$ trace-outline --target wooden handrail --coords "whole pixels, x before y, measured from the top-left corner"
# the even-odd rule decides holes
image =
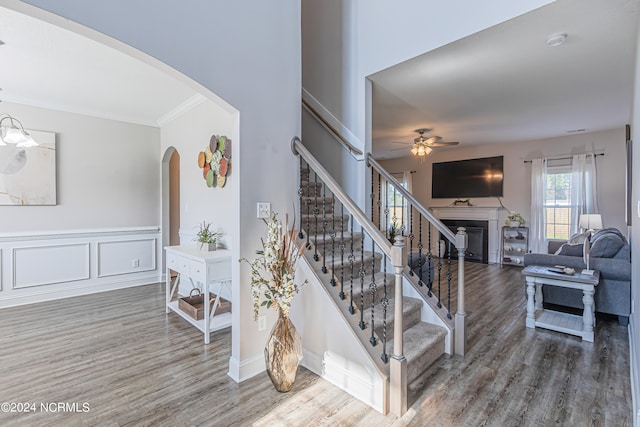
[[[340,144],[341,144],[351,153],[359,156],[363,156],[363,152],[354,146],[332,125],[315,109],[311,106],[309,102],[302,98],[302,105],[332,134]]]

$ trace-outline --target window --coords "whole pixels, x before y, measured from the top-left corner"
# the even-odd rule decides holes
[[[388,227],[394,224],[394,221],[397,226],[401,226],[405,224],[405,220],[406,202],[404,198],[392,185],[387,185],[387,196],[389,212],[389,220],[387,226]],[[400,184],[406,189],[406,182],[399,180]]]
[[[572,172],[566,168],[555,168],[551,167],[547,169],[546,186],[544,196],[544,204],[545,240],[568,240],[573,228],[571,223],[573,216],[573,211],[576,207],[571,205],[572,176]]]

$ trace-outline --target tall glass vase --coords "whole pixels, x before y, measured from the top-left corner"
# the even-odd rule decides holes
[[[267,373],[276,389],[280,392],[286,392],[290,391],[295,381],[296,376],[299,364],[302,357],[302,349],[301,338],[289,317],[285,317],[280,310],[279,312],[278,319],[273,327],[269,338],[265,347],[265,360]]]

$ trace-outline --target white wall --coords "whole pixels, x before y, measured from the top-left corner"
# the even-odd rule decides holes
[[[156,128],[4,102],[1,109],[19,118],[28,129],[56,133],[56,166],[57,204],[53,206],[0,206],[0,307],[30,303],[157,282],[161,277],[159,196],[160,182],[160,166],[157,155],[160,144],[160,131]]]
[[[28,129],[52,132],[56,134],[57,170],[57,206],[0,206],[0,232],[20,232],[70,230],[101,227],[158,226],[160,222],[159,215],[159,178],[160,167],[157,157],[160,140],[159,130],[155,128],[11,103],[2,102],[2,110],[18,117]]]
[[[640,305],[640,253],[640,42],[640,29],[639,31],[636,49],[634,100],[632,108],[631,139],[633,143],[632,186],[631,209],[631,225],[630,230],[631,238],[632,268],[631,291],[632,303],[629,329],[630,333],[630,348],[631,356],[630,360],[631,370],[631,383],[633,395],[634,426],[640,425],[640,317],[637,310]]]
[[[93,36],[129,52],[154,65],[166,69],[158,60],[191,79],[210,97],[219,96],[239,111],[234,150],[234,177],[231,190],[236,196],[231,213],[237,220],[231,233],[233,258],[253,257],[265,230],[262,222],[255,218],[256,201],[271,201],[274,209],[282,213],[291,212],[297,199],[296,190],[297,160],[290,153],[290,139],[300,133],[301,65],[300,32],[300,0],[252,1],[217,0],[194,2],[177,2],[170,0],[159,0],[153,3],[122,0],[95,2],[29,0],[28,3],[45,9],[119,40],[145,53],[134,52],[115,41]],[[230,362],[230,375],[239,381],[264,370],[264,362],[261,356],[268,331],[258,332],[253,319],[249,288],[250,274],[247,267],[233,263],[233,288],[234,296],[232,354]],[[71,22],[49,17],[58,24],[80,30]],[[160,154],[156,153],[155,162],[160,163]]]
[[[223,234],[219,242],[228,248],[231,241],[230,231],[233,230],[236,219],[232,214],[232,204],[233,198],[231,182],[236,178],[232,170],[224,187],[207,187],[202,170],[197,164],[198,154],[208,146],[212,135],[225,135],[235,143],[235,132],[237,116],[211,101],[206,100],[200,104],[161,127],[161,152],[165,153],[168,148],[174,147],[180,155],[180,244],[193,244],[198,227],[203,221],[210,222],[214,230],[221,230]]]
[[[422,161],[413,156],[396,159],[379,161],[388,172],[400,172],[406,170],[415,170],[413,177],[413,194],[425,207],[450,205],[454,199],[431,199],[431,184],[432,162],[460,160],[483,157],[504,156],[504,196],[501,200],[509,210],[520,212],[528,223],[531,217],[531,182],[530,177],[531,165],[523,161],[537,158],[569,155],[594,151],[604,152],[605,156],[598,156],[596,162],[598,178],[597,182],[599,207],[605,227],[614,227],[626,234],[625,215],[625,168],[620,166],[625,164],[625,129],[614,130],[533,141],[443,150],[435,150]],[[470,199],[472,204],[478,206],[500,206],[496,197]],[[502,224],[508,214],[503,210],[498,224]]]
[[[360,143],[359,147],[370,151],[370,126],[368,110],[369,98],[366,77],[396,64],[514,17],[551,2],[550,0],[529,0],[517,2],[506,0],[494,0],[487,2],[464,1],[448,2],[433,0],[402,0],[391,2],[383,0],[360,1],[356,0],[324,1],[302,0],[303,20],[303,87],[354,134]]]

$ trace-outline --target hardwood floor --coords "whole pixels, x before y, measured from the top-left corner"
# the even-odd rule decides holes
[[[401,418],[383,416],[303,368],[291,393],[277,393],[263,374],[237,385],[226,375],[230,353],[230,330],[214,332],[210,346],[203,345],[201,333],[174,314],[164,314],[164,288],[161,284],[0,310],[0,402],[36,403],[35,413],[0,413],[0,425],[25,426],[135,426],[139,425],[252,426],[408,426],[537,426],[632,425],[632,407],[629,374],[629,350],[627,328],[619,326],[616,320],[598,317],[595,343],[583,343],[576,337],[550,331],[525,329],[524,285],[518,268],[466,263],[467,293],[468,354],[463,358],[443,356],[410,386],[410,410]],[[48,405],[50,412],[42,411],[39,403],[69,403],[67,411]]]

